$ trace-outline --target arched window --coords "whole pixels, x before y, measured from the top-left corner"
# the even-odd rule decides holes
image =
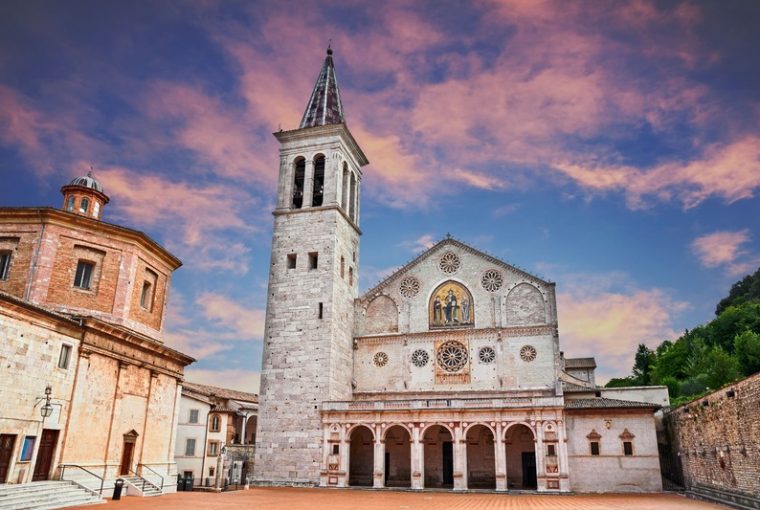
[[[80,206],[80,211],[83,213],[87,213],[89,208],[89,199],[85,197],[81,199]]]
[[[69,196],[66,208],[68,212],[69,211],[73,211],[74,210],[75,202],[75,196]]]
[[[341,205],[344,211],[347,211],[348,207],[349,183],[349,174],[348,167],[346,162],[343,162],[343,168],[342,189]]]
[[[316,207],[323,205],[324,189],[325,163],[325,156],[320,154],[315,157],[314,162],[313,194],[312,197],[312,206]]]
[[[212,415],[210,422],[210,431],[213,432],[219,432],[221,428],[220,417],[219,415]]]
[[[355,213],[356,191],[356,179],[355,175],[351,172],[350,181],[350,195],[349,200],[350,200],[348,213],[352,221],[356,221]]]
[[[305,174],[305,159],[301,157],[295,161],[294,183],[293,194],[293,207],[297,209],[302,207],[303,203],[304,182]]]

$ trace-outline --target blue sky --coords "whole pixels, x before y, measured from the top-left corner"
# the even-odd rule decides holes
[[[189,379],[255,391],[260,361],[278,147],[272,131],[296,128],[331,39],[348,125],[371,161],[363,182],[360,281],[364,290],[447,234],[557,283],[561,346],[569,356],[597,355],[601,379],[628,374],[637,342],[655,345],[711,318],[716,304],[736,279],[760,266],[760,202],[760,64],[760,4],[753,2],[543,2],[539,1],[395,2],[225,2],[211,0],[200,2],[2,2],[0,10],[0,199],[3,206],[60,205],[59,186],[92,167],[111,198],[104,219],[146,231],[186,263],[175,275],[166,326],[167,343],[201,359],[188,372]]]

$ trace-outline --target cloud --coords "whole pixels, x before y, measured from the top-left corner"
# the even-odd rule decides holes
[[[420,253],[428,249],[434,245],[437,241],[433,234],[429,233],[421,235],[415,239],[411,240],[406,240],[399,243],[398,242],[398,246],[402,247],[411,251],[416,254]]]
[[[196,299],[196,305],[200,307],[205,317],[210,320],[218,327],[231,330],[242,340],[249,339],[259,339],[263,338],[265,318],[265,310],[260,308],[249,308],[244,306],[240,302],[222,294],[211,292],[203,292]]]
[[[235,390],[258,394],[260,390],[260,373],[256,371],[237,369],[223,369],[217,370],[197,368],[191,366],[185,370],[185,377],[187,381],[195,383],[222,387]]]
[[[621,272],[596,275],[570,275],[562,280],[568,291],[558,290],[559,327],[562,347],[567,357],[596,356],[600,374],[601,378],[629,376],[637,344],[642,343],[654,347],[666,339],[672,339],[678,336],[673,326],[674,318],[689,307],[688,303],[674,299],[666,290],[658,288],[641,289],[631,282],[629,277]]]
[[[729,275],[736,276],[750,272],[760,264],[760,257],[751,255],[744,247],[750,240],[749,229],[737,231],[720,231],[698,237],[691,243],[691,249],[704,267],[711,268],[722,266]]]
[[[500,206],[495,209],[491,212],[492,216],[499,218],[509,215],[518,210],[520,204],[506,204],[501,206]]]

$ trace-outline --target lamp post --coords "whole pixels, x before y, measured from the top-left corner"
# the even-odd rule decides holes
[[[52,390],[51,386],[47,385],[45,389],[45,397],[40,397],[40,402],[43,398],[45,400],[45,404],[40,408],[40,412],[44,424],[44,420],[52,415],[53,409],[51,402],[52,398],[51,399]]]

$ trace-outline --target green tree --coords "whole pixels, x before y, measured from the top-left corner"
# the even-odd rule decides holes
[[[635,357],[635,361],[632,372],[634,377],[639,385],[649,385],[651,378],[651,371],[655,364],[656,358],[655,352],[648,348],[645,344],[641,343],[638,347]]]
[[[632,386],[636,386],[639,384],[635,378],[628,376],[630,377],[618,378],[613,378],[608,381],[605,387],[610,388],[627,387]]]
[[[686,368],[688,359],[690,354],[687,342],[680,339],[675,342],[665,342],[658,348],[656,360],[652,372],[652,381],[656,384],[664,384],[665,377],[673,377],[678,380],[682,380],[687,378]]]
[[[677,398],[680,394],[680,388],[681,384],[675,377],[671,376],[665,376],[661,382],[661,384],[668,387],[669,397],[672,399]]]
[[[716,308],[715,316],[719,316],[730,306],[736,306],[753,301],[760,302],[760,267],[754,274],[745,276],[742,280],[733,284],[728,296],[719,302]]]
[[[728,307],[715,319],[706,326],[706,339],[709,344],[721,346],[725,350],[731,353],[735,350],[733,342],[736,335],[748,330],[760,333],[760,303],[746,303]]]
[[[734,348],[737,358],[742,370],[743,375],[748,376],[756,372],[760,371],[760,335],[750,330],[746,330],[734,337]]]

